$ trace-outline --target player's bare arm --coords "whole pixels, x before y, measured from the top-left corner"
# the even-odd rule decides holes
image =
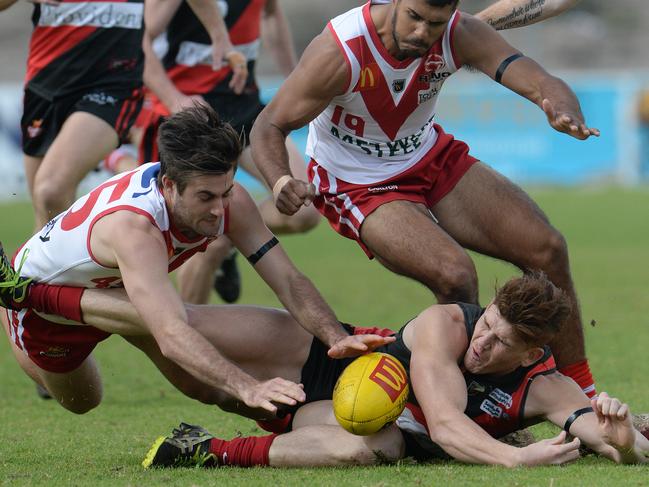
[[[99,263],[108,267],[119,267],[127,294],[141,318],[144,325],[157,342],[163,355],[176,363],[200,380],[229,394],[253,408],[262,408],[272,412],[276,412],[276,406],[270,401],[292,405],[304,399],[304,393],[298,384],[280,379],[260,383],[227,360],[199,333],[189,326],[185,308],[167,275],[168,258],[166,245],[158,229],[152,225],[146,217],[128,212],[116,212],[101,219],[94,227],[90,240],[91,251]],[[122,232],[127,229],[128,238],[115,239],[114,235]]]
[[[484,21],[496,29],[501,30],[516,28],[537,23],[558,15],[578,4],[582,0],[499,0],[474,16]]]
[[[350,74],[345,60],[329,30],[326,30],[314,39],[304,52],[297,66],[283,84],[273,99],[257,118],[251,133],[251,144],[253,159],[268,184],[273,190],[276,206],[280,212],[290,215],[294,214],[301,206],[310,204],[315,194],[315,188],[307,182],[293,179],[289,166],[288,157],[285,145],[285,139],[290,132],[305,125],[321,113],[335,96],[343,93],[347,86]]]
[[[584,395],[581,389],[573,380],[558,373],[536,377],[530,386],[525,411],[526,420],[541,417],[562,428],[572,418],[568,427],[570,434],[577,437],[592,450],[618,463],[643,463],[647,461],[645,455],[649,454],[649,441],[633,427],[630,410],[627,405],[603,392],[596,399],[590,400]],[[591,406],[593,411],[588,410]]]
[[[581,140],[585,140],[592,135],[599,136],[599,130],[587,127],[578,101],[573,91],[560,79],[549,74],[536,61],[524,56],[509,44],[495,31],[483,22],[468,15],[463,15],[461,21],[456,30],[454,45],[461,63],[471,65],[499,82],[511,90],[533,102],[545,112],[549,123],[554,129]]]
[[[462,360],[468,343],[464,327],[464,318],[459,308],[454,305],[429,307],[411,323],[412,329],[410,336],[404,337],[411,350],[411,380],[415,394],[426,418],[431,439],[457,460],[470,463],[491,464],[512,467],[523,465],[560,464],[578,458],[579,440],[564,445],[565,433],[549,440],[544,440],[520,449],[505,444],[491,437],[464,413],[467,403],[467,391],[465,381],[458,363]]]
[[[264,9],[264,14],[262,20],[262,43],[265,49],[270,50],[277,65],[284,76],[288,76],[296,66],[297,62],[297,57],[293,43],[289,25],[278,0],[267,0]]]
[[[143,35],[142,46],[145,57],[143,80],[145,84],[163,103],[173,114],[189,102],[188,98],[177,89],[167,75],[161,61],[153,50],[153,40],[165,31],[171,19],[178,9],[182,0],[146,0],[144,7],[144,17],[145,27]]]
[[[164,32],[181,4],[181,0],[147,0],[144,11],[145,25],[143,36],[142,47],[145,54],[145,63],[143,77],[145,83],[160,99],[170,111],[174,113],[195,102],[203,99],[199,96],[187,96],[178,90],[168,76],[161,61],[153,51],[153,40]],[[208,0],[193,0],[188,3],[207,31],[212,42],[213,69],[219,69],[225,56],[228,61],[237,65],[235,72],[235,79],[238,84],[245,83],[247,76],[247,67],[242,55],[234,51],[224,22],[216,3]]]
[[[235,50],[230,40],[229,33],[217,3],[212,0],[188,0],[189,6],[205,28],[209,35],[212,43],[212,69],[217,70],[222,67],[223,60],[227,61],[234,74],[228,85],[236,94],[240,94],[243,90],[248,76],[247,60],[241,52]]]
[[[278,298],[300,325],[331,348],[330,354],[336,358],[359,355],[369,350],[394,340],[373,335],[361,336],[350,336],[340,324],[332,310],[309,279],[295,267],[273,235],[263,222],[254,202],[245,189],[239,185],[235,184],[231,203],[228,236],[243,255],[248,257],[256,271],[273,290]]]

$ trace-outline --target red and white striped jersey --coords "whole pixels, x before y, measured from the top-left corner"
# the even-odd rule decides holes
[[[424,57],[400,61],[391,56],[381,41],[371,17],[370,6],[372,1],[330,20],[328,27],[345,58],[348,67],[349,79],[346,92],[332,99],[327,108],[310,123],[307,147],[307,154],[337,178],[356,184],[370,184],[383,181],[403,172],[416,163],[435,144],[437,137],[433,122],[437,97],[445,80],[459,68],[452,49],[453,34],[460,17],[457,10],[452,16],[445,32]]]
[[[212,239],[202,237],[192,240],[187,239],[173,226],[162,194],[157,184],[157,177],[160,170],[160,163],[147,163],[135,170],[117,175],[97,187],[76,201],[67,211],[60,214],[23,245],[14,260],[15,266],[20,262],[24,253],[28,251],[21,274],[41,282],[93,288],[123,287],[120,269],[103,266],[97,262],[90,248],[90,237],[94,224],[103,217],[118,211],[129,211],[145,216],[162,234],[167,246],[170,272],[179,266],[195,253],[204,250]],[[227,208],[219,230],[219,235],[227,231],[228,213]],[[126,227],[122,233],[114,238],[129,239],[129,233]]]

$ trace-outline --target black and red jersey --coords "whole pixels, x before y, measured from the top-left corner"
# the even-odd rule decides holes
[[[216,71],[212,69],[211,41],[207,32],[187,3],[183,2],[169,24],[167,31],[168,49],[163,58],[163,64],[175,86],[184,94],[231,94],[232,92],[228,86],[232,73],[231,69],[226,65]],[[244,54],[248,62],[249,75],[245,89],[249,93],[258,91],[254,75],[254,69],[260,46],[261,19],[266,0],[218,0],[218,4],[227,27],[234,48]]]
[[[472,374],[464,370],[463,375],[466,383],[468,399],[465,413],[493,437],[500,437],[524,427],[524,410],[529,387],[535,377],[555,372],[557,368],[549,347],[545,347],[543,356],[535,363],[526,367],[520,367],[507,375]],[[399,359],[409,374],[411,357],[411,352],[403,342],[402,333],[405,326],[395,334],[397,341],[376,350],[388,353]],[[462,303],[457,303],[463,311],[468,340],[472,338],[477,321],[484,311],[480,306]],[[411,415],[410,420],[414,420],[427,430],[424,414],[419,407],[412,386],[407,407]],[[371,331],[358,331],[355,333],[371,333]]]
[[[44,98],[52,100],[72,93],[90,88],[110,88],[130,92],[142,84],[143,56],[141,48],[143,28],[143,0],[78,1],[62,0],[59,5],[36,4],[32,18],[34,29],[31,37],[25,84],[27,88]]]

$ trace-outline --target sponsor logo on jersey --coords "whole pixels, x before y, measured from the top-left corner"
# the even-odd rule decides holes
[[[486,390],[485,386],[475,381],[473,381],[468,385],[467,390],[467,394],[470,396],[481,394],[485,392]]]
[[[330,128],[331,135],[345,143],[366,154],[381,158],[402,157],[415,151],[426,141],[431,134],[435,137],[435,133],[432,128],[433,115],[420,130],[412,134],[392,142],[379,142],[358,137],[352,135],[344,132],[337,127],[332,125]]]
[[[368,188],[368,192],[382,192],[393,191],[398,190],[398,185],[396,185],[392,184],[392,185],[381,186],[375,187],[370,187]]]
[[[499,403],[507,408],[511,408],[512,404],[513,404],[513,400],[511,395],[506,393],[498,388],[497,388],[490,392],[489,397],[493,399]]]
[[[41,119],[34,119],[36,120],[32,120],[31,125],[27,127],[28,137],[33,138],[37,137],[41,133],[43,129],[42,126],[43,120]]]
[[[418,92],[419,100],[418,98],[418,103],[421,104],[427,102],[431,100],[438,94],[440,90],[437,88],[433,87],[433,88],[426,90],[422,90]]]
[[[405,79],[398,79],[393,81],[392,86],[393,91],[396,93],[402,92],[405,86]]]
[[[503,411],[503,409],[492,402],[488,399],[486,399],[480,404],[480,409],[489,415],[495,418],[501,418]]]
[[[383,389],[390,398],[394,403],[407,386],[407,377],[403,372],[402,368],[392,358],[383,356],[377,365],[370,375],[369,378]]]
[[[357,91],[367,90],[377,88],[380,76],[380,69],[377,63],[371,63],[362,67],[357,87]]]
[[[83,26],[103,28],[141,29],[143,19],[143,3],[98,1],[96,2],[67,2],[54,5],[40,4],[40,16],[38,22],[39,26],[55,27],[66,26]]]
[[[424,69],[426,73],[434,73],[443,70],[446,66],[446,62],[443,56],[435,53],[429,54],[424,63]]]
[[[39,355],[44,356],[51,358],[61,358],[66,356],[70,353],[70,349],[59,347],[49,347],[47,350],[39,352]]]
[[[109,104],[113,106],[117,103],[117,99],[114,97],[103,92],[96,92],[94,93],[88,93],[82,97],[83,100],[92,102],[99,105],[107,105]]]

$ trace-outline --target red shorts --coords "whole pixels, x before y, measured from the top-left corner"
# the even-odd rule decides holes
[[[57,373],[66,373],[78,368],[90,354],[98,343],[111,335],[94,327],[83,325],[63,325],[46,320],[29,309],[18,311],[4,310],[8,320],[11,339],[37,366],[46,371]]]
[[[365,218],[380,206],[391,201],[404,200],[423,204],[430,209],[449,193],[477,159],[469,155],[469,148],[465,143],[444,132],[440,126],[435,124],[439,139],[427,154],[412,167],[397,176],[383,181],[367,185],[360,185],[347,182],[334,177],[312,159],[308,167],[308,177],[316,186],[315,207],[328,219],[330,224],[339,234],[356,241],[371,259],[373,255],[360,239],[360,229]]]

